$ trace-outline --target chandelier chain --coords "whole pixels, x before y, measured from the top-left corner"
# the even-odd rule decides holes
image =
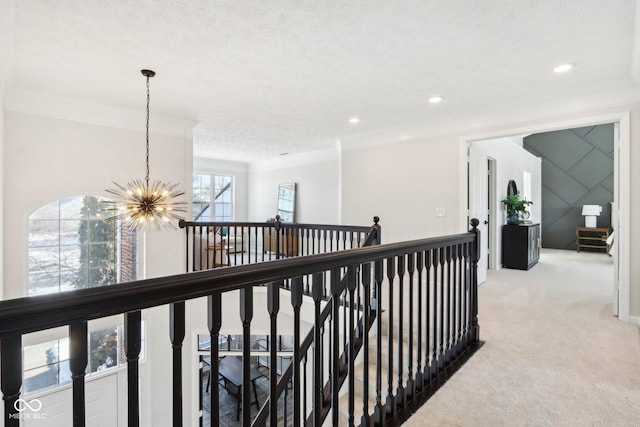
[[[150,99],[150,77],[148,74],[146,80],[147,94],[146,117],[146,175],[145,179],[148,187],[150,173],[149,168],[149,119],[150,115],[149,111]]]

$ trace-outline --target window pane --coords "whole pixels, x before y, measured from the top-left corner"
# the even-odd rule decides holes
[[[35,220],[50,220],[52,219],[57,221],[59,217],[59,201],[54,201],[42,207],[35,211],[30,215],[30,219]]]
[[[59,246],[59,264],[61,268],[65,268],[69,269],[78,270],[80,269],[81,261],[80,257],[81,253],[81,247],[76,244],[73,245]]]
[[[39,220],[33,221],[33,219],[30,223],[29,243],[29,247],[51,246],[58,244],[59,230],[59,220]]]
[[[74,197],[60,200],[60,219],[83,219],[85,216],[85,211],[83,207],[83,203],[84,197]]]
[[[117,365],[118,358],[117,357],[118,344],[117,327],[114,327],[93,332],[90,333],[90,349],[88,370],[91,372],[101,371]]]
[[[81,221],[77,220],[61,220],[60,223],[60,243],[64,245],[69,244],[78,244],[78,233],[81,225]]]
[[[29,271],[32,272],[49,271],[47,272],[57,271],[60,262],[59,253],[59,248],[57,247],[52,247],[34,248],[29,250],[28,265]]]
[[[29,296],[59,292],[59,277],[57,269],[54,273],[30,273],[28,277],[29,291]]]
[[[40,294],[115,283],[121,278],[130,281],[137,279],[137,233],[126,231],[119,232],[116,223],[104,220],[112,215],[113,202],[90,196],[75,196],[50,203],[37,210],[30,216],[29,231],[29,295]],[[117,268],[116,263],[118,257],[126,270],[123,275]]]

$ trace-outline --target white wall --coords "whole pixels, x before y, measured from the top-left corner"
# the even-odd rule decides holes
[[[193,169],[194,173],[201,173],[227,175],[234,177],[234,221],[244,222],[248,220],[248,197],[249,193],[248,184],[248,170],[249,168],[247,163],[201,158],[194,158],[193,163]]]
[[[0,79],[0,165],[2,165],[2,170],[5,171],[4,158],[4,128],[5,114],[3,100],[3,94],[1,78]],[[4,181],[4,172],[0,174],[0,242],[4,242]],[[0,300],[4,299],[4,243],[0,244]]]
[[[459,139],[455,137],[444,137],[382,145],[370,148],[363,147],[344,150],[342,157],[342,203],[343,209],[342,220],[344,224],[371,225],[373,216],[379,216],[382,229],[382,239],[384,243],[422,238],[459,232],[459,210],[467,208],[460,205],[459,148]],[[436,216],[436,208],[444,208],[444,216]]]
[[[506,209],[501,202],[507,195],[507,184],[512,178],[516,183],[519,191],[522,192],[523,186],[523,171],[531,173],[531,199],[533,203],[528,209],[531,214],[530,220],[534,223],[541,223],[541,159],[528,152],[510,138],[499,138],[490,140],[478,141],[472,144],[482,147],[486,151],[487,156],[496,160],[496,190],[496,197],[494,209],[499,215],[492,219],[492,226],[496,233],[494,243],[497,267],[501,266],[502,252],[502,227],[506,222]]]
[[[145,139],[143,131],[133,131],[8,111],[5,114],[4,204],[10,201],[10,209],[5,209],[4,230],[5,264],[4,278],[6,299],[25,295],[27,279],[27,249],[28,217],[37,208],[53,200],[66,196],[80,194],[105,195],[104,189],[113,187],[112,181],[123,184],[135,178],[143,178],[145,173]],[[147,326],[146,346],[151,357],[140,366],[142,409],[141,423],[147,426],[156,425],[171,417],[170,368],[171,364],[167,306],[142,312]],[[181,188],[187,192],[184,200],[190,200],[192,163],[190,131],[186,130],[185,137],[180,137],[152,134],[150,138],[151,150],[150,178],[181,183]],[[145,258],[143,267],[148,278],[180,273],[184,271],[184,252],[183,233],[179,230],[163,232],[149,232],[144,235]],[[185,401],[191,398],[189,390],[185,390]],[[122,409],[126,403],[126,397],[119,400]]]
[[[264,221],[268,218],[276,217],[277,208],[278,186],[284,183],[296,183],[296,202],[295,223],[338,224],[340,219],[339,210],[339,163],[337,150],[327,150],[301,155],[290,155],[274,160],[252,163],[249,167],[249,221]],[[363,224],[368,225],[370,220]]]

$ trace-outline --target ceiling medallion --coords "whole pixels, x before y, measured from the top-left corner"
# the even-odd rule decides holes
[[[146,77],[147,95],[146,120],[146,175],[144,180],[136,179],[124,185],[113,182],[119,188],[105,190],[116,197],[116,205],[113,209],[116,213],[109,220],[119,221],[121,229],[125,229],[133,231],[140,229],[149,230],[175,229],[178,221],[181,217],[176,213],[181,212],[186,212],[186,202],[173,200],[185,194],[185,193],[177,188],[179,184],[167,183],[157,180],[150,181],[149,172],[149,106],[150,102],[149,79],[155,76],[155,72],[150,70],[141,70],[142,75]]]

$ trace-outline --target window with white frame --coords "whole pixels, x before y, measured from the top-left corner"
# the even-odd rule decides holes
[[[66,334],[56,339],[47,338],[43,339],[26,337],[28,342],[23,348],[23,377],[24,393],[36,392],[72,382],[69,361],[69,338]],[[88,363],[85,373],[89,375],[124,366],[127,364],[124,345],[124,328],[122,324],[114,326],[102,326],[94,330],[89,329],[88,338]],[[140,360],[144,359],[145,351],[144,321],[142,327]]]
[[[56,200],[34,211],[29,218],[28,251],[28,274],[27,291],[28,295],[37,295],[98,286],[137,280],[137,233],[119,229],[117,222],[105,220],[112,215],[113,202],[87,195],[81,195]]]
[[[192,205],[194,221],[209,222],[233,221],[233,177],[228,175],[206,174],[193,174],[193,201]]]

